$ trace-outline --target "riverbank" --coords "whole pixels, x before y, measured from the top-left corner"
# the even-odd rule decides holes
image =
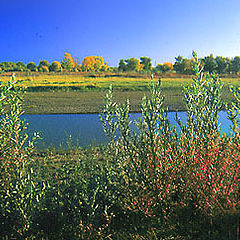
[[[19,81],[20,85],[26,87],[27,92],[25,96],[24,110],[26,114],[59,114],[100,113],[104,105],[104,98],[106,89],[112,84],[117,101],[123,102],[129,97],[130,103],[130,108],[131,112],[139,112],[141,103],[142,97],[149,94],[150,76],[138,74],[113,74],[100,76],[81,73],[64,74],[40,73],[31,74],[17,73],[15,79]],[[164,107],[172,111],[185,111],[185,106],[182,99],[183,98],[182,89],[191,83],[192,75],[173,74],[164,74],[160,76],[156,76],[153,80],[157,81],[158,77],[161,77],[161,81],[162,93],[165,97]],[[231,102],[233,99],[229,91],[229,86],[233,85],[239,88],[240,84],[240,79],[235,76],[223,76],[222,81],[224,86],[222,100],[225,102]],[[3,84],[10,80],[11,75],[0,75]]]
[[[105,91],[74,91],[66,92],[62,91],[56,92],[51,92],[29,92],[25,93],[24,110],[26,114],[71,114],[98,113],[102,110],[104,105],[104,101]],[[163,87],[162,92],[165,97],[164,107],[169,109],[171,111],[185,111],[185,106],[183,100],[182,87],[180,86],[178,87]],[[125,91],[117,90],[113,92],[118,102],[123,102],[129,97],[130,103],[131,112],[138,112],[141,110],[140,106],[143,95],[149,95],[149,91]],[[231,102],[233,99],[232,95],[229,90],[228,87],[224,87],[223,92],[222,98],[223,102]]]

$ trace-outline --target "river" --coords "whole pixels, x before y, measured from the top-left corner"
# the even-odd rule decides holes
[[[103,144],[107,142],[107,138],[103,132],[102,125],[99,119],[98,114],[59,114],[51,115],[45,114],[47,115],[24,115],[23,117],[29,125],[28,126],[28,132],[30,136],[35,132],[39,132],[42,139],[37,141],[37,146],[41,148],[53,146],[58,147],[61,145],[66,146],[66,143],[69,139],[70,135],[73,143],[83,147],[85,147],[91,144],[96,145]],[[231,122],[227,118],[227,113],[223,111],[219,113],[219,121],[222,133],[226,133],[229,132]],[[169,112],[168,116],[172,126],[177,124],[175,120],[176,112]],[[137,120],[141,115],[140,113],[131,113],[131,120]],[[183,122],[186,121],[186,112],[177,112]]]

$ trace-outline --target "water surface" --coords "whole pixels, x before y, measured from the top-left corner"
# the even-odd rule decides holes
[[[57,114],[53,115],[24,115],[23,118],[29,123],[28,130],[31,136],[35,132],[39,132],[42,140],[38,140],[38,147],[48,147],[53,145],[57,147],[62,143],[65,147],[70,135],[72,139],[74,144],[78,144],[80,146],[85,147],[91,144],[96,145],[103,144],[107,142],[107,137],[106,137],[102,128],[102,125],[99,119],[98,114]],[[229,132],[230,122],[227,118],[227,113],[223,111],[219,115],[219,122],[221,125],[221,132],[225,133]],[[176,112],[169,112],[168,115],[171,125],[172,126],[177,124],[175,120]],[[181,118],[182,122],[186,122],[186,112],[178,112],[179,117]],[[131,120],[137,120],[141,115],[140,113],[131,113]]]

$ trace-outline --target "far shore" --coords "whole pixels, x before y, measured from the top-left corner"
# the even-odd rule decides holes
[[[79,114],[96,113],[100,113],[104,106],[104,100],[105,92],[87,91],[89,92],[73,92],[26,92],[24,100],[24,110],[25,114]],[[184,111],[185,108],[183,100],[183,96],[180,87],[179,89],[163,88],[163,94],[165,97],[164,108],[170,111]],[[145,95],[149,96],[149,91],[114,91],[116,101],[120,101],[122,104],[128,97],[130,101],[130,112],[141,112],[141,105],[142,97]],[[228,89],[224,89],[222,98],[224,102],[232,102],[232,95],[230,94]]]

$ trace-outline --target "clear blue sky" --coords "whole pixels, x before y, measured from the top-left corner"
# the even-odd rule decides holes
[[[168,61],[174,62],[174,57],[179,55],[190,57],[192,50],[196,50],[201,57],[211,54],[233,57],[240,54],[240,0],[120,0],[0,0],[0,61],[22,61],[26,63],[33,61],[37,63],[44,59],[51,61],[62,59],[65,51],[82,61],[84,56],[101,55],[112,66],[117,66],[121,58],[125,58],[147,56],[151,57],[153,64]]]

